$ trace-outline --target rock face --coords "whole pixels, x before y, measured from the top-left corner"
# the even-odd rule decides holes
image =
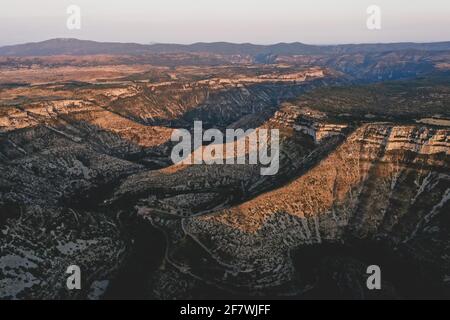
[[[316,244],[330,243],[351,244],[359,239],[369,241],[381,239],[397,250],[399,256],[415,253],[410,257],[417,266],[432,264],[439,272],[438,280],[442,290],[448,290],[446,279],[449,268],[448,251],[448,224],[441,222],[446,219],[450,189],[449,162],[449,131],[419,127],[373,124],[360,127],[347,138],[345,142],[308,172],[281,188],[263,194],[240,205],[219,211],[212,215],[181,219],[178,223],[168,221],[141,208],[140,212],[157,225],[167,229],[171,239],[169,255],[181,273],[195,276],[223,288],[243,294],[261,294],[279,290],[285,294],[298,294],[308,287],[298,275],[298,270],[292,258],[293,250]],[[214,272],[205,272],[211,266],[187,260],[177,253],[187,249],[186,237],[197,246],[199,251],[213,259]],[[429,251],[441,252],[430,261]],[[185,237],[180,237],[179,232],[184,233]]]
[[[187,123],[199,113],[204,121],[223,125],[230,124],[245,114],[250,122],[264,118],[271,113],[279,99],[295,96],[305,89],[295,81],[308,81],[314,77],[323,78],[323,72],[315,69],[305,72],[289,73],[277,80],[277,74],[256,76],[235,76],[233,80],[183,81],[182,85],[175,81],[161,86],[117,82],[108,85],[78,84],[54,84],[31,87],[7,88],[1,91],[0,126],[0,227],[0,298],[93,298],[104,293],[103,289],[129,257],[136,235],[128,235],[126,217],[133,213],[133,203],[125,200],[117,210],[117,201],[111,206],[105,202],[121,184],[121,180],[133,181],[133,177],[151,174],[153,169],[169,165],[171,128],[148,124],[153,121]],[[173,207],[192,213],[204,208],[212,208],[223,201],[223,191],[240,188],[244,177],[250,177],[254,170],[245,168],[246,175],[238,177],[239,173],[231,166],[215,181],[205,174],[204,182],[217,188],[213,191],[197,193],[201,180],[194,180],[183,189],[191,194],[183,194],[176,184],[177,175],[172,183],[166,176],[159,187],[156,181],[152,185],[156,195],[178,189],[162,201],[160,207],[166,210]],[[66,289],[67,267],[74,264],[83,270],[82,292],[70,291]],[[223,168],[215,168],[218,173]]]
[[[84,287],[89,286],[92,281],[108,277],[117,267],[124,257],[125,244],[116,225],[102,212],[96,209],[96,204],[111,183],[123,176],[136,172],[142,167],[97,151],[87,144],[82,144],[53,128],[42,125],[35,127],[12,132],[2,137],[0,190],[1,233],[0,242],[1,255],[0,260],[0,297],[5,298],[70,298],[81,296],[85,293],[69,291],[65,288],[66,269],[69,265],[76,264],[85,271],[87,276],[83,281]]]

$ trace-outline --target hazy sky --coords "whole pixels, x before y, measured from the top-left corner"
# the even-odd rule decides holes
[[[316,44],[412,41],[422,42],[450,40],[450,0],[0,0],[0,45],[37,41],[59,37],[71,37],[104,41],[137,42],[141,43],[160,42],[183,43],[222,41],[262,43],[291,42],[297,41]],[[367,15],[366,8],[373,4],[380,6],[382,11],[381,30],[368,30],[366,26]],[[81,30],[68,30],[66,26],[67,15],[66,10],[71,3],[81,7]]]

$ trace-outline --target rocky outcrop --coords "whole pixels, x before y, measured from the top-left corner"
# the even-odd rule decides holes
[[[179,236],[173,237],[171,232],[182,232],[200,246],[198,250],[213,259],[214,273],[206,273],[202,265],[192,262],[187,264],[185,274],[193,274],[220,287],[245,293],[272,292],[284,287],[285,294],[294,294],[306,289],[305,284],[298,280],[296,268],[290,254],[296,248],[317,244],[334,242],[341,243],[353,238],[369,240],[384,238],[402,254],[406,247],[417,249],[413,264],[431,263],[440,270],[439,286],[444,287],[450,261],[447,260],[449,237],[445,227],[438,222],[445,217],[449,203],[450,177],[447,170],[449,162],[449,131],[411,126],[394,126],[386,124],[372,124],[361,127],[348,137],[345,143],[332,152],[314,168],[281,188],[261,195],[240,205],[204,216],[183,219],[178,226],[164,224],[165,219],[141,210],[154,224],[167,228],[173,252],[183,250],[184,242]],[[426,254],[430,251],[442,253],[429,262]],[[184,265],[184,261],[172,256],[175,265]]]

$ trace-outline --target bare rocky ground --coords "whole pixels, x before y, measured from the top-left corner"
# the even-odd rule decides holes
[[[396,54],[411,63],[401,70],[388,55],[389,64],[374,63],[385,58],[384,54],[367,54],[363,64],[348,57],[296,56],[280,56],[273,64],[257,64],[246,57],[196,56],[158,56],[158,67],[141,58],[119,57],[84,58],[69,62],[67,57],[34,58],[32,67],[25,68],[31,57],[0,61],[7,70],[0,78],[0,299],[118,298],[203,298],[244,297],[313,298],[449,297],[450,260],[449,205],[450,190],[448,109],[450,101],[447,72],[438,68],[447,55],[434,53],[428,58],[417,58],[417,54]],[[280,130],[280,170],[276,176],[260,176],[258,165],[173,165],[170,160],[172,130],[179,127],[191,130],[194,120],[202,120],[205,128],[275,128]],[[365,267],[378,263],[384,271],[382,292],[369,292],[365,287]],[[82,267],[82,291],[67,291],[65,269],[74,263]],[[388,74],[406,80],[367,84]],[[433,118],[434,122],[418,123],[422,118]],[[205,59],[204,65],[185,63]]]

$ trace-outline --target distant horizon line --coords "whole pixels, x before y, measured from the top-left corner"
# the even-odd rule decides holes
[[[405,41],[383,42],[353,42],[334,43],[312,44],[299,41],[287,42],[283,41],[270,43],[240,42],[220,41],[200,41],[189,43],[165,42],[155,42],[149,41],[148,43],[140,42],[114,41],[107,41],[77,38],[73,37],[56,37],[54,38],[49,38],[44,40],[23,42],[11,44],[0,44],[0,48],[5,47],[40,43],[49,41],[60,40],[71,40],[101,43],[124,44],[128,44],[148,46],[157,45],[172,45],[189,46],[201,44],[223,44],[242,45],[265,46],[269,46],[285,44],[289,45],[294,44],[300,44],[310,46],[337,46],[360,45],[378,45],[401,44],[429,44],[448,43],[450,40],[432,41]]]

